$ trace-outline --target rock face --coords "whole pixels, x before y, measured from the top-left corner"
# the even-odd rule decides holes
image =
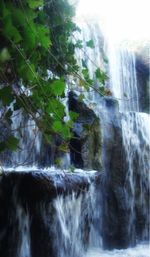
[[[103,161],[102,166],[106,168],[104,168],[104,174],[102,174],[103,180],[103,218],[104,216],[103,225],[103,245],[105,249],[126,248],[129,244],[130,239],[128,232],[128,215],[127,208],[126,193],[124,187],[126,176],[124,166],[125,156],[122,137],[121,118],[118,108],[117,102],[109,97],[109,98],[104,99],[105,105],[105,113],[102,109],[101,118],[102,130],[103,136],[102,153],[102,157]]]
[[[79,114],[73,128],[74,138],[70,141],[71,161],[74,166],[81,168],[98,170],[100,172],[85,176],[84,172],[83,174],[71,173],[49,174],[41,172],[17,173],[13,172],[8,174],[3,174],[0,179],[0,256],[5,257],[24,257],[28,256],[37,257],[56,257],[60,256],[71,257],[81,257],[81,251],[87,248],[89,244],[91,234],[91,230],[96,229],[95,240],[102,238],[102,245],[105,249],[126,248],[130,245],[134,245],[137,240],[148,239],[148,232],[144,239],[145,227],[149,225],[148,217],[147,213],[149,209],[149,186],[146,179],[140,179],[143,175],[137,164],[138,152],[134,151],[134,166],[133,175],[135,191],[134,199],[130,188],[127,167],[126,153],[123,141],[122,116],[119,112],[117,103],[112,97],[106,97],[101,100],[101,106],[97,115],[83,103],[79,102],[75,94],[72,91],[69,96],[69,110]],[[130,202],[134,201],[134,219],[131,224],[131,209]],[[143,183],[144,204],[141,200],[140,182]],[[144,138],[141,135],[139,139],[142,148]],[[89,188],[94,184],[95,193]],[[59,251],[63,252],[62,256]]]
[[[140,111],[143,112],[149,113],[150,111],[150,65],[147,61],[146,63],[145,59],[141,57],[143,56],[137,55],[136,60],[136,65],[137,77],[138,91],[139,95]]]
[[[70,92],[69,97],[69,110],[78,113],[78,117],[74,124],[73,130],[74,136],[70,143],[71,160],[72,164],[79,168],[99,170],[101,169],[101,147],[102,141],[100,125],[100,121],[93,111],[89,108],[82,102],[78,101],[78,97],[72,92]]]
[[[145,226],[148,226],[147,217],[144,211],[149,209],[149,186],[145,182],[143,189],[146,209],[143,210],[143,202],[140,201],[141,192],[140,191],[141,173],[136,164],[136,154],[135,156],[134,183],[135,189],[135,202],[134,206],[135,214],[133,224],[130,223],[131,210],[129,204],[132,196],[128,182],[126,160],[126,155],[123,141],[121,121],[121,115],[118,110],[117,102],[110,97],[102,98],[102,107],[99,111],[99,118],[84,104],[77,101],[77,97],[71,92],[70,99],[70,110],[75,111],[80,115],[74,125],[74,132],[77,138],[76,141],[71,142],[71,151],[73,164],[79,167],[98,168],[99,172],[87,176],[83,173],[79,174],[75,173],[48,174],[43,172],[15,173],[15,172],[3,174],[0,179],[0,256],[5,257],[24,257],[28,256],[37,257],[56,257],[60,256],[71,257],[81,257],[81,251],[87,248],[90,240],[91,227],[97,231],[95,240],[102,238],[102,245],[105,249],[126,248],[130,245],[134,245],[137,239],[141,240],[143,237]],[[88,124],[91,129],[90,131],[84,128],[84,124]],[[94,183],[94,193],[90,188],[92,183]],[[64,255],[59,254],[60,249]],[[148,235],[144,238],[148,241]],[[100,169],[102,164],[104,170]]]
[[[8,136],[12,135],[12,130],[16,131],[13,135],[18,138],[20,143],[18,148],[15,152],[11,151],[0,152],[0,160],[1,164],[5,167],[24,166],[31,166],[33,165],[40,168],[49,167],[52,165],[54,165],[56,160],[64,156],[63,152],[58,149],[61,144],[61,140],[58,135],[54,135],[52,139],[50,145],[45,141],[38,129],[34,123],[27,114],[20,112],[14,114],[13,122],[8,128],[4,122],[0,122],[0,141],[7,140]],[[20,129],[21,126],[21,131]]]
[[[149,194],[149,178],[148,174],[149,170],[147,165],[147,173],[144,170],[144,166],[140,165],[140,158],[143,163],[149,165],[145,158],[144,162],[138,145],[134,140],[131,153],[124,144],[124,129],[123,125],[126,119],[129,120],[132,116],[133,136],[139,140],[140,144],[140,149],[144,152],[147,157],[149,152],[149,147],[143,137],[142,130],[135,130],[136,125],[137,113],[125,114],[124,119],[122,114],[118,112],[117,108],[111,108],[113,107],[111,99],[107,99],[107,105],[105,105],[105,113],[101,112],[101,121],[103,137],[102,151],[103,161],[102,165],[104,168],[103,181],[104,185],[103,190],[103,218],[104,216],[103,225],[103,241],[105,249],[122,248],[126,248],[130,245],[134,246],[137,240],[149,240],[149,217],[148,213],[149,207],[149,202],[148,198]],[[130,153],[131,156],[127,156]],[[142,166],[143,170],[140,170]]]
[[[105,152],[108,157],[107,161],[108,161],[106,173],[107,181],[107,185],[104,192],[104,215],[105,219],[104,222],[104,247],[109,249],[118,248],[127,248],[130,242],[130,238],[128,232],[128,221],[129,215],[127,211],[128,208],[127,205],[126,193],[124,187],[125,183],[126,175],[124,168],[124,151],[122,141],[122,137],[121,128],[116,125],[114,121],[108,129],[111,130],[111,141],[107,138],[105,141]]]
[[[82,194],[82,203],[83,205],[84,195],[88,190],[91,182],[97,180],[97,174],[87,177],[81,174],[70,174],[62,175],[64,174],[47,175],[46,173],[32,172],[27,173],[19,173],[3,174],[0,178],[0,252],[0,256],[7,257],[21,257],[25,256],[40,257],[42,256],[47,257],[54,257],[59,256],[56,247],[56,233],[59,228],[59,222],[58,225],[55,221],[57,215],[54,203],[55,199],[62,197],[66,198],[73,193],[78,204],[78,198],[79,200]],[[83,245],[86,245],[88,241],[88,222],[87,217],[82,225],[84,226],[83,233]],[[61,236],[62,232],[60,229],[59,242],[61,245]],[[54,224],[57,227],[54,229]],[[85,218],[84,214],[82,218]]]
[[[77,97],[74,93],[71,93],[69,98],[70,100],[69,104],[70,110],[77,112],[79,116],[74,125],[74,132],[77,138],[71,142],[73,150],[71,150],[72,158],[72,162],[80,167],[97,168],[100,170],[100,174],[101,186],[103,194],[103,203],[102,208],[103,218],[102,235],[104,248],[108,249],[119,248],[125,248],[129,245],[130,237],[128,230],[128,225],[129,215],[126,198],[126,193],[124,187],[126,179],[125,162],[125,154],[123,145],[121,121],[121,116],[119,113],[117,102],[110,97],[106,97],[100,101],[102,101],[102,108],[100,109],[99,118],[95,115],[93,111],[86,106],[85,104],[78,102]],[[87,123],[92,129],[87,131],[83,126]],[[101,169],[101,164],[104,168],[103,173]]]
[[[149,203],[147,196],[149,193],[148,185],[144,181],[141,171],[137,165],[136,158],[140,158],[135,147],[131,158],[134,164],[132,182],[130,180],[128,166],[127,154],[123,140],[123,126],[122,128],[123,117],[119,110],[117,102],[112,97],[106,97],[101,100],[98,117],[94,114],[93,110],[89,109],[85,104],[79,102],[75,94],[71,92],[69,106],[71,110],[77,112],[79,116],[74,125],[74,129],[73,129],[76,139],[73,139],[71,143],[71,161],[76,166],[84,168],[94,168],[100,171],[101,186],[103,197],[102,211],[103,215],[103,226],[102,231],[103,245],[105,249],[121,248],[125,248],[136,243],[137,237],[140,241],[143,238],[147,240],[148,238],[148,232],[144,238],[143,236],[148,225],[148,218],[147,211],[149,207]],[[92,129],[87,131],[83,125],[88,124]],[[134,183],[135,194],[132,193],[131,183]],[[141,147],[145,143],[141,136]],[[145,199],[143,203],[141,203],[141,196]],[[141,192],[140,181],[143,184]],[[138,137],[136,133],[134,137]],[[103,170],[100,168],[102,164]]]

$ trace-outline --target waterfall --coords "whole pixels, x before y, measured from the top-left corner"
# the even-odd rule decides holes
[[[110,78],[111,88],[114,94],[114,95],[117,99],[119,101],[120,111],[134,111],[138,112],[139,110],[139,101],[137,83],[136,71],[135,56],[133,52],[130,52],[122,47],[121,46],[118,50],[114,47],[110,47],[110,50],[108,56],[109,56],[110,72]]]
[[[89,71],[90,78],[94,80],[96,89],[99,85],[94,74],[96,67],[109,71],[109,79],[105,86],[111,90],[112,95],[103,97],[91,88],[85,94],[84,104],[88,107],[88,112],[92,110],[99,122],[98,133],[102,140],[99,146],[101,150],[102,166],[96,178],[95,173],[85,171],[84,165],[82,170],[69,173],[64,170],[60,171],[55,168],[48,169],[51,173],[42,169],[32,173],[29,167],[26,167],[28,172],[10,174],[0,178],[1,189],[0,194],[0,202],[7,214],[5,220],[5,215],[0,214],[8,226],[6,230],[0,222],[3,229],[0,238],[7,240],[7,233],[11,232],[12,241],[15,245],[12,256],[23,257],[101,257],[118,256],[131,257],[148,257],[148,247],[150,220],[149,203],[150,165],[149,161],[150,151],[150,115],[140,112],[140,101],[136,65],[136,58],[135,53],[121,47],[117,49],[112,46],[108,45],[108,64],[105,59],[105,41],[100,31],[99,25],[95,24],[90,25],[83,23],[82,28],[82,33],[76,36],[83,40],[83,49],[78,49],[76,53],[80,66],[85,61]],[[12,126],[16,136],[21,135],[21,144],[18,152],[10,155],[11,161],[7,163],[6,159],[7,166],[25,163],[29,156],[29,162],[32,166],[32,172],[38,166],[51,166],[56,156],[55,149],[48,149],[43,145],[42,138],[34,123],[29,119],[16,112]],[[67,168],[70,163],[69,153],[62,157],[63,167]],[[86,90],[77,84],[71,88],[78,95]],[[92,38],[96,47],[88,50],[86,42]],[[7,206],[7,200],[13,210],[13,215],[9,214],[9,206]],[[18,196],[13,203],[11,196],[12,192]],[[21,123],[24,128],[21,132],[16,129]],[[99,142],[98,136],[96,137],[93,144]],[[36,144],[32,147],[31,143],[36,138]],[[5,246],[1,248],[0,243],[0,253],[4,251]],[[6,202],[2,197],[6,193]],[[10,230],[14,226],[15,234]],[[67,106],[68,99],[63,100]],[[15,182],[17,190],[13,191]],[[67,114],[69,108],[65,106]],[[10,257],[9,253],[3,256]],[[78,130],[83,130],[81,125]]]
[[[74,256],[79,257],[83,256],[87,247],[94,242],[94,245],[101,246],[100,227],[101,221],[101,217],[100,212],[101,208],[97,208],[96,196],[97,194],[93,185],[91,185],[89,190],[84,192],[80,196],[73,193],[69,196],[63,197],[59,197],[55,200],[54,204],[56,212],[55,223],[56,227],[55,231],[56,235],[56,248],[58,251],[58,257],[67,257]],[[94,224],[95,221],[100,224]]]
[[[20,138],[20,142],[19,149],[15,152],[10,155],[10,159],[7,164],[4,161],[4,165],[10,165],[8,166],[10,167],[15,166],[13,167],[22,166],[36,166],[38,163],[37,159],[40,154],[41,146],[41,140],[42,142],[41,134],[38,129],[34,121],[26,115],[21,111],[17,111],[14,113],[14,117],[12,117],[12,126],[11,128],[13,132],[14,130],[14,135],[18,138]]]
[[[150,133],[149,135],[150,127],[150,118],[148,114],[146,114],[135,112],[130,112],[123,115],[122,120],[122,126],[123,144],[125,149],[126,157],[126,163],[125,161],[127,175],[126,176],[126,191],[127,199],[129,204],[130,212],[130,217],[128,226],[129,234],[133,235],[137,232],[135,227],[136,221],[136,212],[143,216],[145,220],[145,228],[144,228],[140,239],[145,240],[149,237],[149,229],[150,223],[149,210],[147,207],[147,199],[146,190],[149,186],[150,182],[150,174],[149,176],[150,166],[149,160],[150,152]]]
[[[132,242],[133,237],[138,232],[135,230],[140,230],[140,223],[138,228],[136,228],[136,222],[137,216],[143,216],[145,220],[145,227],[139,239],[137,234],[137,240],[144,240],[149,238],[150,220],[150,213],[149,206],[147,206],[147,199],[150,195],[146,195],[146,187],[149,192],[150,176],[150,164],[149,160],[150,152],[150,115],[145,113],[140,113],[139,111],[140,101],[138,93],[138,89],[136,69],[136,63],[135,56],[134,52],[128,50],[123,48],[116,49],[111,47],[109,52],[110,76],[110,81],[113,93],[119,102],[119,109],[121,113],[122,136],[123,140],[123,146],[125,150],[125,159],[126,181],[125,185],[126,195],[129,206],[129,215],[128,232],[130,236]]]
[[[100,33],[98,26],[90,26],[82,24],[82,33],[80,36],[84,43],[84,50],[78,50],[77,52],[81,66],[82,60],[86,60],[86,64],[90,71],[90,76],[92,80],[95,66],[109,71],[109,82],[106,84],[110,89],[113,95],[111,98],[119,103],[119,115],[112,115],[111,109],[107,110],[107,105],[97,93],[93,92],[93,90],[89,90],[84,101],[92,108],[101,121],[103,137],[103,167],[109,179],[112,179],[110,161],[108,155],[109,151],[105,152],[105,136],[111,141],[113,139],[107,134],[111,131],[109,126],[107,130],[106,124],[109,124],[112,118],[116,123],[116,127],[120,122],[121,126],[121,141],[122,149],[120,148],[123,156],[122,163],[122,176],[125,176],[125,180],[123,183],[123,193],[125,196],[127,207],[126,206],[127,219],[126,223],[127,229],[127,234],[123,236],[128,238],[131,246],[135,245],[135,244],[149,240],[150,236],[150,212],[149,205],[150,165],[149,161],[150,151],[150,137],[149,133],[150,129],[150,118],[149,114],[140,112],[140,100],[139,87],[141,87],[137,77],[136,62],[136,56],[133,50],[128,49],[121,45],[117,47],[111,44],[111,42],[108,43],[108,65],[101,65],[99,61],[100,55],[104,61],[104,56],[103,54],[105,45],[102,40],[99,39]],[[89,38],[90,35],[97,47],[97,41],[104,47],[98,49],[96,48],[92,55],[90,51],[86,47],[85,43]],[[116,175],[114,170],[114,176],[118,177],[120,171],[116,169]],[[94,253],[93,256],[100,256]],[[101,51],[101,55],[98,51]],[[120,140],[116,137],[118,141]]]
[[[31,257],[30,242],[30,226],[29,215],[26,213],[25,212],[22,207],[18,206],[16,206],[17,208],[17,215],[19,223],[19,235],[20,233],[19,240],[19,244],[18,248],[17,257]]]
[[[96,22],[90,23],[86,21],[79,22],[77,23],[81,29],[81,32],[76,32],[73,38],[74,42],[77,43],[79,39],[82,43],[82,48],[77,48],[75,54],[80,68],[81,78],[82,76],[82,69],[85,68],[83,64],[84,63],[87,67],[89,72],[89,76],[91,80],[94,80],[94,84],[96,87],[97,82],[95,76],[95,72],[97,68],[101,68],[102,70],[106,70],[107,62],[105,58],[106,58],[105,51],[105,41],[100,28],[98,24]],[[73,87],[73,90],[77,89],[77,92],[83,93],[85,96],[84,101],[88,104],[92,106],[92,104],[98,103],[100,99],[99,94],[95,91],[89,85],[89,89],[87,93],[85,89],[85,88],[81,86],[79,82],[78,82],[76,87]],[[92,40],[94,45],[93,44],[93,48],[88,47],[86,43]]]

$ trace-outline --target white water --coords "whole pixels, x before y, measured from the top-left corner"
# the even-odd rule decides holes
[[[118,51],[114,53],[117,56],[109,55],[110,61],[111,86],[115,99],[120,99],[120,110],[122,113],[122,129],[124,146],[126,154],[127,173],[125,189],[126,189],[126,195],[129,207],[130,216],[128,228],[132,239],[132,233],[135,233],[135,203],[136,199],[140,200],[140,210],[142,207],[142,213],[147,221],[145,229],[140,239],[143,241],[148,238],[148,225],[149,210],[147,210],[145,194],[144,188],[148,186],[149,160],[149,148],[150,144],[149,131],[149,114],[138,114],[138,92],[136,80],[135,61],[134,55],[127,51],[121,51],[119,48],[119,64],[114,64],[114,60],[118,60]],[[58,251],[58,257],[101,257],[113,256],[117,257],[121,256],[128,257],[148,257],[149,247],[145,244],[138,245],[134,248],[130,248],[126,250],[115,250],[111,251],[103,250],[102,233],[102,219],[101,208],[102,204],[101,193],[98,191],[91,185],[90,189],[82,194],[78,195],[74,192],[70,195],[57,197],[54,202],[54,206],[56,213],[55,219],[53,222],[53,232],[55,235],[56,250]],[[29,217],[23,215],[21,210],[19,214],[20,245],[18,257],[30,257],[30,226]],[[100,96],[91,90],[86,100],[91,108],[93,108],[97,114],[102,107],[100,101]],[[135,179],[135,163],[137,164],[139,176],[140,176],[140,184],[137,185]],[[96,61],[100,55],[98,46],[94,53],[90,58],[94,58],[94,61],[99,65]],[[124,91],[127,84],[128,98],[135,99],[133,103],[128,100],[126,104],[126,96],[124,96]],[[44,218],[47,226],[50,226],[50,232],[52,227],[50,217],[46,216]],[[94,31],[94,37],[96,41],[99,36],[99,29],[96,35],[96,27],[91,33]],[[92,75],[93,69],[92,62],[88,60],[88,65]],[[84,241],[88,242],[88,250],[86,254]],[[139,191],[138,198],[136,198],[136,190],[137,186]],[[58,172],[54,168],[46,170],[47,172],[52,170]],[[36,166],[31,169],[33,170],[37,170]],[[105,108],[103,105],[103,111],[105,114]],[[85,56],[82,52],[82,58]],[[44,212],[42,208],[42,216]],[[111,69],[111,64],[114,68]],[[30,170],[28,166],[27,171]]]
[[[73,192],[71,195],[57,197],[54,201],[54,207],[56,211],[56,214],[53,226],[55,232],[56,244],[57,253],[58,257],[69,257],[73,256],[78,257],[84,256],[86,247],[90,246],[97,247],[102,247],[101,230],[101,224],[102,220],[101,213],[101,193],[98,194],[95,187],[92,183],[87,191],[87,189],[82,191],[79,195]]]
[[[134,53],[129,51],[128,50],[121,47],[119,48],[109,45],[109,50],[108,54],[109,58],[109,62],[110,72],[109,71],[110,79],[111,89],[114,95],[117,99],[119,103],[120,111],[139,111],[139,100],[137,84],[135,57]]]
[[[149,115],[138,113],[139,108],[139,104],[136,73],[135,66],[135,56],[127,50],[121,49],[117,50],[111,49],[109,57],[110,69],[110,74],[111,88],[115,97],[119,102],[120,110],[122,113],[122,125],[123,141],[126,154],[127,173],[126,182],[126,195],[129,205],[130,216],[128,230],[135,233],[135,212],[136,190],[138,185],[138,200],[142,209],[142,213],[147,221],[146,227],[141,237],[141,241],[145,240],[148,236],[148,225],[149,211],[146,207],[146,197],[144,193],[145,186],[147,186],[149,177],[149,157],[150,137],[149,139],[150,124]],[[58,257],[79,257],[83,256],[88,257],[107,257],[111,256],[120,257],[149,257],[150,248],[145,244],[138,245],[134,248],[129,248],[125,250],[119,250],[107,251],[102,249],[101,228],[102,219],[101,218],[101,197],[100,192],[96,192],[92,185],[89,190],[79,195],[73,193],[67,197],[59,196],[54,202],[54,206],[56,213],[55,220],[53,224],[53,228],[56,240],[56,248],[58,252]],[[18,210],[19,227],[20,235],[20,245],[18,257],[30,257],[30,236],[29,232],[30,226],[29,217],[22,213],[22,210]],[[87,60],[91,78],[94,70],[92,62],[101,67],[100,61],[101,57],[99,43],[99,31],[94,26],[92,31],[86,28],[85,33],[86,41],[92,36],[96,45],[94,55],[90,49],[88,55],[92,61]],[[99,96],[92,91],[87,96],[87,101],[90,105],[97,113],[100,107]],[[89,248],[87,253],[85,253],[84,244],[83,240],[88,241],[86,237],[89,237]],[[136,185],[135,176],[136,168],[140,177],[140,184]],[[50,217],[45,217],[45,221],[51,226],[51,222]],[[18,161],[22,161],[20,154],[15,159],[19,158]],[[86,54],[81,54],[81,58]],[[39,149],[38,144],[36,149]],[[86,47],[84,50],[87,51]]]
[[[147,197],[150,197],[145,195],[145,187],[148,187],[150,184],[150,163],[149,159],[150,155],[150,117],[148,114],[135,112],[125,113],[122,117],[122,126],[123,142],[125,150],[126,156],[126,168],[127,172],[126,181],[126,192],[130,209],[130,216],[128,228],[130,234],[131,227],[134,232],[135,228],[134,226],[135,220],[135,206],[137,200],[142,213],[145,218],[146,222],[145,228],[143,232],[142,239],[148,238],[149,229],[150,221],[150,211],[147,207]],[[136,181],[138,176],[139,182]]]
[[[10,155],[11,163],[10,165],[9,163],[9,167],[25,166],[36,165],[37,163],[37,157],[40,153],[41,147],[41,134],[38,129],[33,119],[30,118],[25,116],[26,115],[21,112],[23,111],[16,111],[13,118],[12,119],[12,131],[14,131],[14,135],[18,138],[20,139],[19,146],[19,147],[16,152]],[[5,161],[3,165],[7,165]]]
[[[82,239],[83,234],[83,230],[81,221],[81,217],[84,217],[84,213],[82,211],[83,199],[83,195],[81,195],[77,198],[76,194],[74,193],[70,196],[68,196],[64,198],[63,196],[57,198],[54,204],[56,211],[57,214],[56,219],[57,228],[53,228],[55,229],[56,237],[56,241],[57,243],[56,248],[58,252],[58,256],[60,257],[79,256],[80,253],[82,257],[83,252]],[[84,210],[85,213],[88,210]],[[60,225],[60,230],[59,228]]]
[[[102,250],[97,248],[93,248],[88,251],[85,257],[108,257],[112,256],[117,257],[150,257],[150,245],[145,244],[141,244],[133,248],[129,248],[124,250],[117,250],[109,251],[105,250],[105,251]]]
[[[143,241],[148,235],[149,225],[150,223],[149,210],[147,210],[146,198],[145,193],[145,188],[150,182],[150,164],[149,160],[150,154],[150,115],[145,113],[140,113],[139,108],[140,102],[139,102],[137,81],[135,59],[134,53],[127,50],[122,49],[122,48],[115,50],[111,48],[109,57],[110,63],[110,81],[114,96],[119,99],[119,108],[122,113],[121,123],[122,127],[123,147],[124,145],[126,159],[125,162],[127,174],[126,177],[126,195],[129,203],[130,213],[129,225],[128,229],[130,234],[135,233],[135,205],[137,200],[142,209],[142,214],[145,218],[147,220],[147,224],[144,232],[142,236]],[[141,183],[137,183],[137,176],[140,182]]]
[[[128,227],[128,233],[132,243],[132,239],[136,233],[136,216],[140,208],[140,214],[145,220],[145,227],[139,239],[137,235],[137,242],[143,241],[149,237],[150,215],[150,211],[147,205],[149,196],[145,193],[150,184],[150,160],[149,162],[150,154],[150,115],[148,114],[139,112],[140,101],[139,96],[136,69],[136,60],[135,53],[129,49],[121,46],[117,47],[109,40],[108,45],[109,73],[109,85],[110,89],[113,94],[113,98],[119,102],[119,110],[121,114],[121,122],[123,146],[125,154],[125,163],[124,163],[126,175],[126,181],[125,185],[126,199],[128,203],[129,220]],[[90,249],[87,255],[88,257],[105,256],[124,256],[145,257],[150,256],[149,249],[145,244],[130,249],[117,251],[104,251],[100,248]],[[104,69],[106,66],[99,62],[100,55],[102,59],[103,49],[96,47],[93,53],[84,45],[84,51],[80,50],[76,51],[80,60],[86,60],[86,63],[89,69],[91,78],[93,79],[92,75],[96,66]],[[102,107],[105,114],[105,108],[102,104],[98,94],[91,90],[86,96],[85,101],[95,112],[99,117]],[[97,46],[97,39],[102,36],[97,25],[94,30],[92,25],[91,27],[86,25],[82,22],[81,25],[83,31],[81,37],[84,41],[88,41],[90,34]],[[103,42],[100,39],[98,42]]]
[[[30,240],[30,223],[29,216],[23,209],[23,208],[17,205],[16,206],[16,210],[17,214],[16,215],[18,219],[19,225],[19,239],[17,253],[17,257],[31,257]]]

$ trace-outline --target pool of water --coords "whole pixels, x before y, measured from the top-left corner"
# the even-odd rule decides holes
[[[150,244],[141,244],[143,245],[139,245],[133,248],[130,248],[121,250],[117,250],[109,251],[96,248],[90,248],[85,257],[108,257],[112,256],[117,257],[150,257]]]

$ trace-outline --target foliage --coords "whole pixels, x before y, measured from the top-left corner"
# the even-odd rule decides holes
[[[11,118],[15,110],[24,110],[34,121],[47,140],[51,135],[59,134],[62,139],[62,143],[69,141],[71,134],[70,128],[72,127],[73,122],[77,116],[75,113],[70,113],[70,119],[67,123],[63,120],[66,115],[64,106],[62,100],[65,96],[66,80],[66,76],[71,75],[75,75],[79,70],[74,54],[76,47],[82,48],[82,42],[72,43],[71,38],[73,32],[79,29],[72,20],[74,13],[73,7],[65,0],[6,0],[0,0],[0,22],[1,26],[0,35],[0,108],[5,110],[1,120],[7,126],[11,124]],[[10,134],[6,140],[0,142],[0,152],[7,148],[11,150],[16,150],[19,140]],[[81,80],[86,89],[93,81],[90,80],[87,67],[83,67],[82,73],[83,77]],[[103,84],[105,79],[104,74],[100,74],[100,70],[96,72],[96,76]],[[87,46],[93,49],[94,45],[92,40],[88,40]]]
[[[94,48],[94,43],[92,39],[88,41],[87,40],[86,45],[89,46],[87,47]]]

